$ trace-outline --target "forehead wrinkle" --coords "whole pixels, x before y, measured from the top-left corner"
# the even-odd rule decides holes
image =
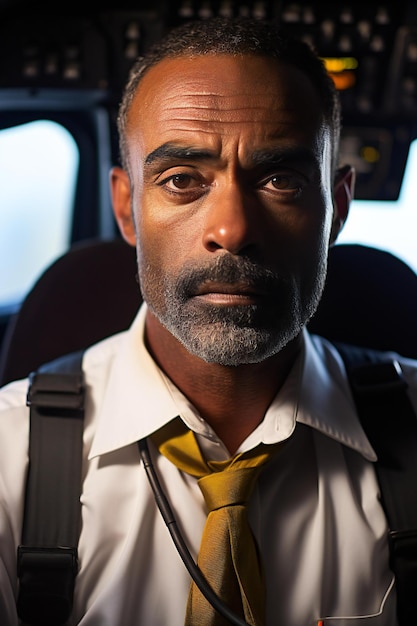
[[[234,134],[242,135],[239,131],[241,126],[245,135],[251,126],[251,134],[256,133],[256,139],[260,140],[262,138],[266,141],[286,140],[288,138],[297,140],[298,136],[303,133],[303,128],[301,124],[297,124],[295,120],[288,119],[272,120],[262,120],[262,128],[259,127],[259,122],[251,118],[246,118],[237,120],[232,118],[225,119],[214,118],[210,116],[205,119],[191,117],[183,118],[170,118],[166,120],[165,125],[164,134],[170,137],[177,138],[183,133],[199,133],[210,136],[210,134],[215,142],[216,137],[227,136]]]
[[[162,106],[160,113],[163,115],[172,116],[195,115],[198,117],[203,113],[215,114],[230,113],[234,114],[246,111],[252,114],[258,112],[262,115],[274,113],[286,113],[294,115],[295,111],[289,107],[278,106],[277,103],[271,104],[251,104],[245,103],[244,105],[233,102],[229,102],[226,106],[219,107],[211,102],[209,103],[203,103],[183,104],[171,107],[167,106]]]
[[[213,106],[204,106],[200,105],[196,106],[181,106],[169,108],[161,112],[166,112],[170,114],[177,112],[178,116],[182,111],[189,112],[194,112],[198,113],[201,111],[207,111],[219,113],[226,112],[236,112],[247,111],[251,112],[261,111],[262,113],[276,111],[287,113],[295,113],[289,108],[287,109],[270,106],[259,106],[255,105],[249,106],[250,105],[238,106],[232,103],[230,106],[221,108]]]
[[[222,94],[202,93],[175,94],[170,96],[167,94],[162,101],[149,103],[150,107],[155,108],[163,115],[174,116],[182,116],[184,111],[187,115],[201,115],[202,111],[215,113],[230,112],[235,114],[246,110],[252,114],[258,112],[270,115],[272,111],[295,113],[281,98],[277,98],[276,94],[272,95],[267,95],[264,90],[259,96],[254,98],[253,91],[247,93]]]
[[[193,81],[188,88],[183,82],[179,88],[177,82],[171,93],[169,93],[170,86],[166,86],[164,100],[167,102],[178,100],[188,101],[193,99],[213,101],[235,100],[241,98],[253,97],[257,95],[253,84],[250,89],[245,89],[244,84],[240,82],[238,85],[233,85],[228,92],[228,83],[222,83],[223,91],[218,92],[213,89],[208,88],[197,91],[193,77]],[[272,91],[268,93],[268,86],[260,82],[258,98],[276,99],[278,94]],[[157,92],[153,95],[152,99],[159,99],[159,93]]]
[[[210,104],[203,106],[190,106],[185,104],[173,107],[167,107],[163,106],[159,112],[159,120],[165,124],[176,123],[180,124],[189,122],[217,124],[228,123],[235,125],[256,124],[260,123],[266,126],[293,126],[302,127],[310,124],[314,116],[307,115],[302,119],[297,115],[297,111],[293,108],[288,106],[280,106],[277,102],[273,105],[260,105],[254,104],[236,105],[232,102],[226,107],[217,107]]]
[[[215,126],[217,124],[249,125],[256,124],[271,127],[295,126],[300,127],[304,126],[303,121],[296,119],[296,117],[291,109],[266,109],[262,107],[230,107],[230,109],[218,109],[209,107],[203,108],[199,107],[193,108],[188,107],[171,109],[162,111],[159,120],[168,126],[175,124],[181,125],[185,123],[208,124]]]
[[[195,130],[205,132],[215,132],[216,126],[219,126],[219,132],[222,133],[225,126],[229,126],[238,127],[242,125],[246,125],[257,124],[257,121],[252,119],[242,119],[238,120],[232,119],[214,119],[211,117],[207,119],[198,119],[192,117],[188,118],[170,118],[169,120],[170,124],[166,130],[173,131],[177,130],[178,132]],[[277,124],[273,121],[268,121],[263,124],[264,127],[271,127],[278,130],[275,134],[279,135],[279,129],[277,129]],[[280,126],[284,127],[291,126],[295,126],[291,122],[285,123],[280,122]]]

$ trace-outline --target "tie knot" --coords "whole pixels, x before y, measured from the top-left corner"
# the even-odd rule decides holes
[[[259,472],[261,468],[260,466],[239,468],[233,467],[222,470],[224,471],[213,472],[202,477],[198,481],[199,486],[203,494],[208,510],[213,511],[224,507],[238,505],[246,505],[251,495]]]

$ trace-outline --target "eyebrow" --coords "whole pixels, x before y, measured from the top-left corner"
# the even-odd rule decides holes
[[[281,165],[285,163],[304,162],[302,163],[313,164],[317,163],[317,156],[313,150],[299,146],[293,147],[278,147],[256,150],[250,155],[251,164],[255,167],[272,167]],[[172,142],[168,142],[158,147],[146,156],[144,163],[146,168],[157,162],[162,162],[171,160],[192,161],[202,161],[213,160],[219,157],[216,152],[203,148],[194,148],[190,146],[181,146]]]
[[[147,155],[144,162],[145,166],[149,166],[158,161],[173,160],[175,159],[199,161],[204,160],[213,160],[217,155],[213,152],[209,150],[189,147],[181,146],[168,142],[160,146]]]
[[[317,163],[317,155],[313,150],[299,146],[294,147],[288,147],[257,150],[251,154],[251,160],[254,166],[275,166],[280,165],[284,162],[286,163],[297,162],[310,163],[312,164]]]

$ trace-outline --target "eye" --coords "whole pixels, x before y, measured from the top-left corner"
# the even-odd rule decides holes
[[[287,197],[297,197],[302,191],[306,184],[306,180],[301,174],[289,172],[284,172],[282,173],[274,174],[260,183],[259,187],[269,192],[284,195]]]
[[[191,173],[178,171],[168,175],[166,171],[157,182],[157,185],[174,198],[183,201],[192,201],[202,193],[207,186],[198,173]]]
[[[160,183],[173,190],[182,190],[190,188],[191,186],[195,186],[196,182],[190,175],[184,174],[175,174]]]
[[[288,175],[277,175],[270,179],[269,183],[275,188],[277,189],[284,190],[294,188],[295,185],[296,187],[295,181]]]

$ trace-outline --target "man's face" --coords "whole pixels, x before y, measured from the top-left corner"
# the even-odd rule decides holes
[[[130,110],[128,122],[128,148],[132,189],[131,198],[136,234],[140,284],[152,316],[193,354],[206,361],[231,366],[261,361],[275,354],[297,335],[316,309],[324,283],[333,210],[330,174],[330,132],[323,122],[319,97],[306,75],[274,59],[207,55],[164,60],[149,70],[142,80]]]

